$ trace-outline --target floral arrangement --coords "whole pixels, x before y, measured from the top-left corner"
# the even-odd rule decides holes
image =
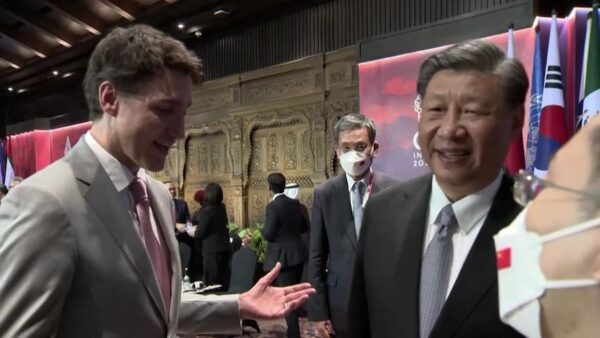
[[[262,230],[265,224],[260,223],[256,223],[250,227],[244,228],[234,223],[229,223],[228,228],[230,233],[234,233],[238,235],[242,240],[242,246],[247,247],[254,251],[257,254],[258,260],[260,263],[264,262],[268,242],[264,238],[262,234]]]

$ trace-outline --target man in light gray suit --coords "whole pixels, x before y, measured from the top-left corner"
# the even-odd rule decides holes
[[[126,29],[117,28],[100,42],[91,56],[84,84],[86,97],[93,123],[91,131],[84,136],[67,156],[26,180],[2,201],[0,212],[0,337],[170,337],[179,334],[240,332],[240,318],[266,318],[281,317],[300,306],[314,290],[305,284],[282,288],[271,287],[270,283],[276,278],[280,265],[262,279],[248,293],[202,302],[180,304],[181,288],[179,255],[173,231],[174,217],[171,197],[164,185],[148,176],[144,170],[160,171],[170,147],[184,134],[184,114],[191,101],[192,83],[201,79],[201,61],[178,41],[148,26],[138,25]]]

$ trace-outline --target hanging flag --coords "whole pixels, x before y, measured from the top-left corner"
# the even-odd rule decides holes
[[[594,3],[592,11],[588,14],[587,25],[581,81],[580,97],[579,102],[583,101],[583,106],[581,115],[577,118],[577,127],[581,129],[592,117],[600,114],[600,35],[598,31],[598,11],[599,5],[597,1]]]
[[[14,172],[12,164],[12,155],[10,137],[8,137],[6,141],[6,172],[4,178],[4,185],[10,188],[10,184],[14,176]]]
[[[538,24],[535,29],[535,45],[532,72],[530,102],[527,141],[527,170],[530,172],[534,172],[534,163],[536,156],[536,152],[538,139],[540,116],[542,104],[543,78],[543,68],[541,54],[540,28]]]
[[[548,47],[545,77],[542,101],[542,108],[540,116],[540,123],[535,162],[534,163],[534,171],[535,175],[542,178],[546,175],[551,157],[568,139],[564,104],[562,74],[560,62],[556,15],[554,14],[552,18]]]
[[[511,175],[516,175],[520,169],[525,169],[525,164],[523,142],[523,138],[522,133],[519,133],[512,141],[509,147],[508,152],[505,158],[504,163],[505,167]],[[514,58],[514,45],[513,26],[512,22],[509,26],[508,35],[507,54],[507,58],[512,59]]]

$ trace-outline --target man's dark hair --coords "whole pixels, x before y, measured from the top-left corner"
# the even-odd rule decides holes
[[[457,44],[431,56],[421,65],[417,83],[417,92],[424,99],[428,84],[436,73],[442,70],[453,70],[458,72],[473,71],[495,74],[498,78],[501,92],[503,96],[501,101],[507,111],[511,111],[524,105],[529,83],[525,69],[518,60],[506,58],[504,52],[494,44],[484,40],[471,40]]]
[[[6,195],[8,193],[8,189],[5,185],[0,183],[0,192],[2,195]]]
[[[204,190],[204,198],[205,204],[212,204],[214,205],[221,204],[223,200],[223,193],[222,189],[220,185],[215,183],[208,183]]]
[[[274,193],[283,193],[285,188],[286,182],[285,176],[282,174],[277,172],[275,173],[271,173],[267,178],[269,189],[271,191]]]
[[[182,42],[173,38],[158,30],[146,25],[134,25],[127,28],[116,28],[99,42],[89,58],[87,71],[83,83],[85,96],[92,121],[97,120],[103,115],[99,103],[98,91],[100,84],[104,81],[110,81],[117,90],[129,95],[136,94],[141,86],[167,69],[178,70],[190,75],[194,82],[200,82],[202,78],[202,64],[200,59],[192,52],[188,50]]]

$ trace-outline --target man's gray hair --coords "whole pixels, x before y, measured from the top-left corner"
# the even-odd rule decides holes
[[[360,129],[364,127],[367,128],[368,135],[370,143],[374,144],[376,136],[375,122],[371,118],[366,116],[362,114],[349,114],[340,118],[337,122],[334,127],[334,135],[336,144],[339,143],[339,137],[340,133],[353,130]]]
[[[460,72],[467,71],[475,71],[494,74],[498,77],[503,95],[502,101],[509,112],[524,105],[529,83],[526,72],[522,64],[517,59],[508,59],[502,50],[494,44],[484,40],[470,40],[454,45],[443,51],[429,57],[421,66],[417,83],[417,92],[424,98],[427,87],[430,81],[436,73],[442,70],[452,70]]]

